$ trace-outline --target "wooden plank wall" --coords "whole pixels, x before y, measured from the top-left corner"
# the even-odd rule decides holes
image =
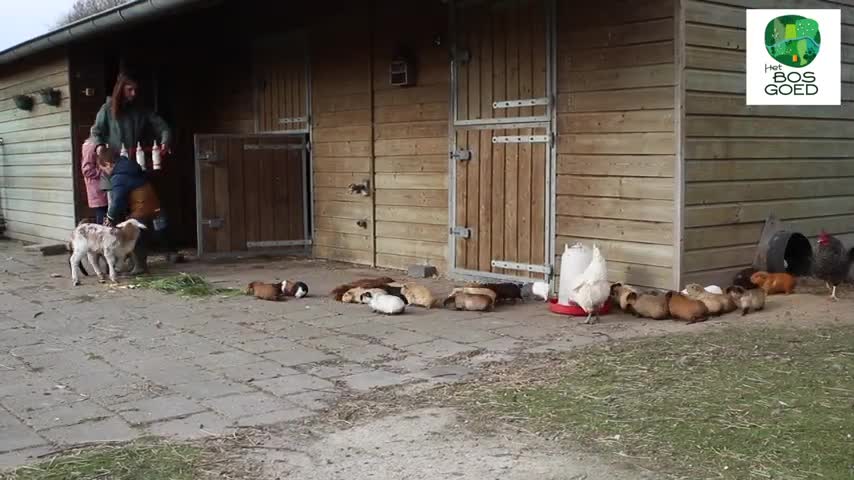
[[[0,135],[5,143],[0,148],[0,214],[6,221],[5,235],[11,238],[40,243],[50,241],[67,241],[70,230],[75,227],[74,196],[73,191],[68,62],[64,53],[54,53],[47,56],[36,56],[25,64],[11,64],[0,70]],[[30,113],[15,108],[12,97],[18,94],[32,94],[45,87],[57,88],[62,92],[63,100],[59,107],[44,105],[39,96],[35,95],[35,106]]]
[[[556,254],[561,255],[565,244],[578,240],[599,245],[609,262],[611,280],[652,287],[672,288],[674,259],[673,232],[676,139],[674,133],[675,74],[674,69],[674,0],[605,0],[587,6],[561,0],[558,10],[558,92],[557,231]]]
[[[854,237],[854,107],[849,102],[854,99],[854,1],[835,2],[820,0],[718,0],[712,2],[690,0],[685,5],[686,31],[686,183],[684,280],[725,283],[731,280],[733,272],[751,263],[766,215],[773,213],[807,236],[814,237],[823,228],[851,243]],[[842,10],[843,107],[745,106],[745,8],[838,8]]]
[[[372,139],[371,37],[370,32],[371,19],[369,10],[349,6],[349,12],[339,11],[335,19],[313,28],[311,33],[312,83],[312,160],[314,175],[314,256],[361,264],[374,264],[374,209],[372,197],[347,194],[347,185],[371,179],[373,150]],[[356,223],[364,219],[366,227],[362,228]]]
[[[446,6],[421,3],[416,5],[382,0],[374,10],[355,7],[348,18],[312,28],[311,43],[314,194],[314,256],[400,269],[414,263],[429,263],[445,269],[447,244],[447,176],[449,77],[447,50],[432,46],[433,37],[447,30]],[[402,49],[412,51],[416,60],[417,84],[411,87],[389,86],[389,62]],[[348,184],[371,182],[372,195],[368,197],[348,194]],[[373,38],[370,33],[372,25],[382,25]],[[366,229],[356,224],[359,220],[366,220]]]
[[[444,33],[447,29],[447,7],[438,2],[404,2],[385,0],[377,4],[377,25],[383,25],[376,35],[373,52],[374,167],[376,226],[376,262],[378,266],[403,269],[412,264],[431,264],[445,272],[448,240],[448,167],[449,61],[446,46],[435,47],[432,43],[435,35]],[[415,57],[416,85],[409,87],[390,86],[389,65],[391,60],[401,49],[409,51]]]

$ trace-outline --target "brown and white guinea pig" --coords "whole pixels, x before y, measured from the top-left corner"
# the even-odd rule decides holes
[[[668,303],[668,309],[672,318],[686,321],[690,324],[703,321],[708,317],[708,311],[706,306],[701,301],[692,299],[678,292],[671,291],[664,295]]]
[[[297,298],[301,298],[305,297],[308,293],[308,286],[304,283],[299,281],[285,280],[279,284],[281,290],[284,295]]]
[[[274,284],[269,284],[258,281],[253,281],[248,286],[246,292],[247,294],[254,295],[256,298],[271,301],[280,301],[284,299],[280,289]]]
[[[619,283],[611,284],[610,293],[612,303],[619,306],[622,311],[627,311],[627,302],[626,300],[629,293],[638,293],[636,289],[630,286]]]
[[[485,284],[471,283],[467,285],[467,287],[476,288],[484,288],[492,290],[496,295],[496,302],[513,300],[514,302],[519,301],[523,301],[521,286],[515,283],[507,282],[500,283],[489,283]]]
[[[726,293],[731,296],[741,310],[743,316],[750,312],[760,311],[764,308],[766,297],[765,291],[760,288],[746,289],[737,285],[726,288]]]
[[[329,294],[337,301],[343,301],[342,298],[347,291],[357,287],[362,288],[378,288],[394,282],[393,278],[387,277],[381,277],[377,278],[365,278],[356,280],[352,282],[335,287]]]
[[[750,279],[752,283],[763,290],[767,295],[771,295],[781,293],[788,295],[794,292],[797,283],[796,279],[793,275],[786,273],[769,273],[764,271],[754,272]]]
[[[735,276],[732,282],[732,285],[741,287],[747,290],[753,289],[758,287],[750,280],[752,275],[758,271],[752,267],[747,267],[738,272]]]
[[[659,320],[667,319],[670,315],[668,304],[668,299],[663,295],[644,293],[640,293],[633,291],[626,291],[623,297],[626,304],[625,310],[639,317],[648,318]]]
[[[476,295],[484,295],[489,296],[492,300],[493,304],[495,304],[498,298],[496,293],[492,290],[487,288],[475,287],[457,287],[452,290],[448,297],[449,298],[461,293],[471,294]]]
[[[432,293],[427,287],[413,283],[405,283],[400,289],[400,293],[405,299],[407,304],[420,306],[429,309],[433,307],[434,303],[434,299]]]
[[[476,311],[484,311],[494,309],[494,300],[489,295],[473,294],[459,292],[445,300],[444,305],[447,308],[453,307],[455,310]]]
[[[734,311],[737,307],[732,297],[726,294],[711,293],[707,291],[699,284],[690,284],[686,286],[686,294],[689,298],[703,302],[707,309],[710,315],[720,315]]]

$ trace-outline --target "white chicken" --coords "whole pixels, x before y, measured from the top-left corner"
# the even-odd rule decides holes
[[[588,314],[585,323],[588,324],[596,323],[599,319],[599,309],[610,299],[610,284],[607,280],[607,264],[598,247],[594,243],[592,259],[590,263],[579,277],[576,285],[570,293],[570,300],[578,305]],[[592,319],[595,314],[595,321]]]

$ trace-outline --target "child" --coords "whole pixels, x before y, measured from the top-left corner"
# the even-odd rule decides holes
[[[102,173],[98,166],[98,161],[96,152],[97,146],[93,138],[89,137],[84,143],[82,147],[82,154],[81,169],[86,189],[88,206],[92,209],[95,215],[96,223],[102,224],[106,215],[108,202],[106,192],[101,189],[100,184]]]
[[[120,222],[126,217],[136,219],[146,224],[150,229],[152,220],[159,216],[160,212],[159,200],[152,186],[148,181],[144,172],[137,163],[124,156],[114,157],[111,148],[104,148],[98,156],[98,164],[103,173],[108,176],[112,187],[112,195],[104,222],[108,226],[113,226]],[[143,229],[134,250],[135,264],[132,274],[148,273],[147,258],[151,232]]]

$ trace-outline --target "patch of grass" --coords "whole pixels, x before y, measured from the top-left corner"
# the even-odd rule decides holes
[[[134,287],[139,288],[154,289],[165,293],[174,294],[184,297],[197,297],[224,296],[229,297],[243,294],[242,290],[230,288],[219,288],[214,286],[198,275],[183,273],[176,275],[161,277],[145,277],[138,280],[134,283]]]
[[[36,465],[23,467],[6,474],[0,473],[0,479],[6,480],[198,480],[200,476],[197,465],[202,456],[202,450],[193,446],[142,442],[116,447],[102,447],[79,451],[52,459]]]
[[[854,478],[854,326],[808,330],[756,329],[733,328],[709,334],[661,337],[595,347],[555,358],[531,371],[506,371],[492,382],[465,387],[457,398],[485,418],[500,416],[506,420],[525,424],[554,438],[563,434],[593,448],[629,457],[650,468],[691,478],[778,479]]]

